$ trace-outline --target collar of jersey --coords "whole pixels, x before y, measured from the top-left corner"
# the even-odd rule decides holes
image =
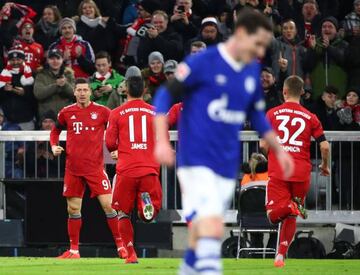
[[[239,72],[243,69],[244,65],[244,63],[236,61],[235,59],[231,57],[227,51],[226,51],[224,43],[220,43],[218,46],[218,49],[221,56],[224,60],[234,71]]]

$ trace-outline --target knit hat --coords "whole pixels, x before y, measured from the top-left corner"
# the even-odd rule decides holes
[[[127,70],[125,74],[125,79],[127,79],[131,77],[142,77],[142,74],[140,69],[136,66],[130,66]]]
[[[19,29],[19,33],[21,33],[22,30],[26,24],[30,24],[32,27],[33,29],[34,27],[34,23],[30,18],[26,17],[25,17],[22,22],[21,25],[20,24],[18,31]]]
[[[355,92],[358,96],[360,99],[360,89],[356,87],[351,87],[348,89],[347,90],[345,94],[346,97],[348,94],[348,93],[353,92]]]
[[[155,51],[151,53],[150,54],[148,58],[148,62],[149,64],[156,60],[160,61],[163,65],[164,64],[164,60],[163,56],[160,52],[156,51]]]
[[[175,73],[178,63],[176,60],[167,60],[164,65],[164,73]]]
[[[138,6],[140,6],[147,12],[151,14],[155,11],[160,9],[161,7],[161,6],[159,2],[155,0],[144,0],[139,3],[138,2]]]
[[[322,20],[321,26],[322,25],[326,22],[329,22],[333,24],[338,31],[339,26],[338,21],[335,17],[331,16],[327,17]]]
[[[218,28],[218,23],[216,18],[214,17],[206,17],[202,20],[201,24],[201,28],[204,28],[205,26],[212,25]]]
[[[62,19],[59,24],[59,28],[60,32],[61,30],[65,24],[70,24],[71,26],[74,30],[76,33],[76,25],[74,20],[70,18],[66,17]]]
[[[15,46],[10,49],[8,53],[8,58],[9,60],[15,58],[19,58],[25,60],[25,54],[23,50],[23,46],[22,48],[21,44],[19,44]]]

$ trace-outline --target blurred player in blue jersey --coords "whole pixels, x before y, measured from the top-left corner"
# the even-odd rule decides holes
[[[293,172],[293,163],[291,158],[278,144],[275,135],[265,117],[264,110],[265,106],[260,80],[260,64],[255,60],[264,56],[266,48],[272,37],[272,26],[266,17],[256,11],[244,10],[239,15],[236,22],[234,34],[225,42],[196,55],[188,57],[178,66],[174,80],[158,90],[155,100],[157,115],[155,119],[155,126],[157,133],[157,143],[155,149],[155,156],[160,163],[170,165],[174,163],[174,153],[168,138],[167,113],[175,99],[183,99],[183,110],[180,118],[179,131],[178,172],[183,198],[183,207],[186,218],[192,220],[192,224],[189,228],[189,247],[185,254],[184,261],[180,269],[180,274],[200,274],[213,275],[222,274],[221,251],[221,238],[223,234],[223,215],[233,196],[238,169],[240,165],[241,147],[237,134],[248,117],[252,125],[269,144],[276,154],[284,174],[288,178]]]

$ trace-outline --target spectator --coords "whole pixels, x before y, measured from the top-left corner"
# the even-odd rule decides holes
[[[312,86],[312,90],[315,99],[320,96],[324,87],[328,85],[335,85],[340,91],[344,91],[347,83],[347,77],[344,69],[345,53],[348,44],[337,34],[338,24],[337,19],[333,17],[328,17],[323,20],[321,27],[321,37],[317,38],[311,38],[310,43],[310,49],[306,52],[305,62],[307,69],[310,73],[310,77]]]
[[[352,12],[347,15],[346,16],[344,20],[343,25],[345,32],[345,34],[346,38],[359,37],[360,35],[360,0],[355,0],[354,3],[354,8]]]
[[[22,130],[34,130],[35,126],[34,122],[36,113],[36,102],[33,94],[32,87],[34,80],[31,69],[28,65],[25,64],[25,54],[20,45],[11,49],[8,53],[8,64],[2,71],[0,75],[0,104],[4,112],[6,119],[9,123],[18,124]]]
[[[309,45],[309,41],[312,36],[318,34],[320,31],[321,20],[321,16],[319,12],[319,8],[317,3],[316,0],[306,0],[303,2],[302,11],[302,16],[296,23],[300,39],[305,41],[305,46],[308,47]]]
[[[191,39],[197,35],[200,25],[201,19],[193,14],[191,7],[192,7],[192,0],[177,0],[173,10],[173,14],[170,19],[171,25],[177,33],[181,35],[184,43],[190,39]]]
[[[276,78],[273,71],[270,67],[265,67],[262,69],[261,76],[261,81],[262,87],[264,91],[265,97],[266,109],[267,111],[277,106],[282,104],[281,95],[278,88],[276,84]]]
[[[125,81],[121,82],[118,89],[113,91],[110,95],[107,106],[111,109],[114,109],[119,106],[126,102],[127,95],[126,92],[126,79],[127,79],[134,76],[137,77],[142,77],[141,71],[138,67],[134,66],[130,66],[127,70],[125,74]]]
[[[313,111],[317,116],[322,124],[324,131],[333,131],[338,130],[339,123],[339,119],[336,112],[336,106],[337,96],[339,93],[338,89],[334,86],[328,85],[330,86],[326,86],[321,96],[316,99],[315,107]]]
[[[57,114],[62,108],[72,103],[74,97],[73,93],[74,77],[73,71],[69,67],[65,67],[62,52],[55,48],[48,52],[47,62],[42,70],[40,70],[36,77],[34,87],[34,94],[38,102],[38,110],[40,119],[46,113],[51,111]]]
[[[150,53],[154,51],[158,51],[167,59],[172,59],[179,60],[182,54],[183,44],[182,40],[180,35],[173,30],[168,24],[168,17],[166,13],[162,11],[155,11],[152,16],[152,25],[147,31],[146,35],[140,39],[140,42],[138,50],[138,62],[140,66],[144,66],[147,60]]]
[[[111,59],[110,55],[106,52],[101,51],[96,55],[95,59],[95,63],[96,71],[90,79],[90,85],[92,92],[91,100],[99,104],[106,106],[111,93],[116,91],[123,80],[124,82],[124,77],[118,73],[115,69],[111,68]]]
[[[233,16],[230,10],[226,5],[222,10],[220,10],[217,16],[219,32],[220,32],[224,39],[225,41],[230,36],[232,32],[230,27],[229,20],[233,20]]]
[[[306,50],[302,42],[298,40],[296,25],[294,21],[289,19],[282,23],[282,36],[277,39],[273,39],[270,47],[271,53],[272,67],[276,76],[279,77],[280,71],[284,72],[288,75],[297,75],[303,78],[304,76],[304,62],[305,54]]]
[[[348,38],[349,44],[345,54],[345,60],[344,65],[345,63],[348,78],[348,82],[347,86],[350,87],[360,87],[360,35],[360,31],[358,36],[353,36],[350,38]]]
[[[146,35],[148,30],[151,25],[152,13],[156,11],[160,6],[158,2],[153,0],[142,0],[137,6],[138,13],[138,17],[133,23],[127,30],[128,34],[124,43],[124,48],[121,59],[125,64],[129,65],[133,65],[138,63],[137,56],[138,49],[140,41],[140,38],[144,38]]]
[[[193,41],[190,46],[190,53],[191,55],[195,54],[204,50],[206,50],[207,47],[205,43],[201,41]]]
[[[360,202],[359,198],[360,190],[360,169],[359,171],[360,163],[360,155],[357,153],[360,152],[360,144],[357,142],[341,142],[341,155],[336,155],[335,158],[341,160],[336,163],[337,167],[337,174],[339,175],[338,188],[341,192],[341,197],[340,210],[345,209],[350,210],[352,205],[352,200],[354,203],[354,209],[360,209]],[[352,88],[347,91],[345,99],[337,112],[340,122],[339,130],[344,131],[360,131],[360,91]],[[339,150],[334,149],[334,153]],[[353,192],[351,187],[353,183]]]
[[[205,43],[208,46],[214,45],[218,43],[223,41],[223,38],[220,32],[219,32],[217,20],[215,17],[207,17],[202,20],[199,35],[190,41],[189,46],[192,42],[197,41],[201,41]],[[187,47],[188,50],[191,47]]]
[[[116,23],[113,18],[106,17],[102,17],[98,8],[96,4],[93,0],[83,0],[79,6],[79,12],[80,20],[76,23],[77,34],[90,43],[96,55],[100,51],[107,51],[105,52],[113,53],[117,45],[118,39],[126,35],[126,27],[122,27]]]
[[[127,24],[131,24],[136,20],[138,16],[138,12],[137,7],[139,0],[129,0],[129,2],[127,6],[125,7],[121,22],[121,23],[125,25]]]
[[[36,41],[42,45],[45,51],[47,51],[50,45],[54,42],[59,38],[59,23],[62,18],[59,10],[57,6],[53,5],[49,5],[44,8],[43,13],[41,18],[36,25],[35,30],[34,37]]]
[[[145,83],[145,87],[146,91],[144,95],[144,100],[150,103],[152,98],[155,94],[155,92],[158,87],[166,81],[166,78],[163,71],[164,63],[164,59],[163,55],[159,52],[155,51],[150,54],[148,58],[148,67],[142,70],[142,75],[144,79]]]
[[[42,45],[34,41],[33,37],[34,33],[34,24],[31,19],[25,18],[19,28],[19,34],[18,38],[14,41],[14,45],[21,44],[25,54],[25,62],[31,69],[35,73],[42,64],[44,59],[44,51]]]
[[[175,78],[175,74],[178,64],[178,62],[174,60],[167,60],[164,65],[164,70],[163,70],[167,81],[171,80]]]
[[[63,176],[65,157],[55,158],[51,150],[50,142],[46,141],[37,141],[33,142],[26,142],[26,176],[32,178],[57,178]],[[40,119],[40,130],[46,131],[50,131],[55,125],[56,119],[56,114],[52,111],[46,111]],[[65,142],[60,142],[63,144]]]
[[[76,26],[74,20],[70,18],[63,18],[60,22],[59,27],[61,35],[59,39],[50,45],[49,50],[56,48],[62,51],[65,64],[73,69],[75,77],[83,77],[87,78],[91,74],[94,72],[94,53],[92,48],[90,44],[79,36],[75,34],[76,32]]]

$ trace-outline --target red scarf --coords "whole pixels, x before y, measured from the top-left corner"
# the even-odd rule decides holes
[[[354,123],[355,122],[360,124],[360,104],[352,105],[347,104],[347,102],[344,102],[344,107],[346,107],[351,108],[353,116]]]
[[[19,67],[21,68],[13,68],[9,63],[2,71],[0,75],[0,88],[4,87],[6,83],[12,83],[12,78],[13,74],[20,74],[21,76],[20,81],[23,86],[33,85],[34,81],[34,77],[33,79],[31,68],[24,63]]]

